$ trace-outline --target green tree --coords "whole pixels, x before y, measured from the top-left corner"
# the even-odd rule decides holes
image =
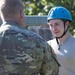
[[[25,10],[24,10],[26,15],[47,15],[50,9],[55,6],[63,6],[67,8],[71,13],[73,18],[72,25],[70,29],[70,32],[74,35],[73,31],[75,28],[75,22],[74,24],[75,18],[75,1],[73,0],[23,0],[23,1],[25,5]]]

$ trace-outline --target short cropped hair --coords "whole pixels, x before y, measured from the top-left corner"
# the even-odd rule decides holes
[[[11,15],[17,14],[19,10],[23,10],[24,8],[24,4],[23,6],[22,0],[0,0],[0,9],[1,13],[5,16],[3,17],[7,17]]]

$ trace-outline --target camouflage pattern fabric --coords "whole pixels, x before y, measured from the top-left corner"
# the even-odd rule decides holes
[[[1,26],[0,29],[0,75],[57,75],[58,71],[59,71],[59,67],[57,63],[53,57],[51,56],[55,56],[52,52],[50,46],[48,46],[48,44],[38,35],[37,34],[22,28],[16,23],[14,22],[7,22]]]

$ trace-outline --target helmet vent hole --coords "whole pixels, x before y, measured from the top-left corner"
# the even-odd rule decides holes
[[[64,13],[64,11],[61,12]]]

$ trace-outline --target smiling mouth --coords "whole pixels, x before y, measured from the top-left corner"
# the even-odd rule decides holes
[[[59,33],[60,32],[54,32],[54,35],[58,37],[59,35],[60,37]]]
[[[54,32],[54,34],[58,34],[60,32]]]

